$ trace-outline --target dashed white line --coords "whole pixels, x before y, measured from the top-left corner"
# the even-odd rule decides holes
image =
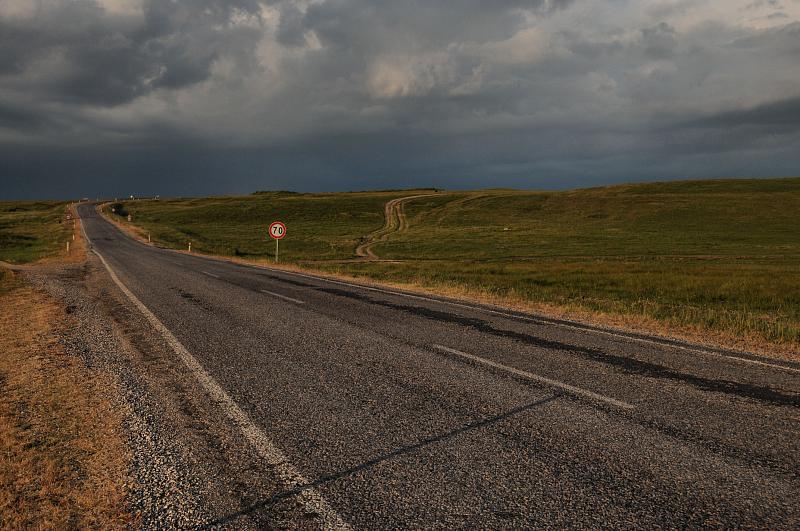
[[[221,278],[219,276],[212,273],[211,273],[204,271],[200,271],[201,273],[214,278],[219,279]]]
[[[301,300],[290,297],[277,293],[271,291],[265,290],[262,289],[261,292],[266,294],[286,300],[292,302],[299,304],[305,304],[305,302]]]
[[[625,402],[599,394],[555,380],[509,366],[478,356],[440,345],[433,344],[434,349],[451,354],[488,366],[501,370],[550,387],[559,389],[573,395],[583,398],[604,403],[625,409],[633,409],[636,407]]]

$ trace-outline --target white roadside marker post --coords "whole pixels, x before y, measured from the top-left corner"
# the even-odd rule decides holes
[[[191,240],[188,245],[188,252],[191,253]]]
[[[68,240],[66,243],[66,252],[69,253],[70,246],[70,242]]]
[[[149,233],[148,234],[148,243],[151,243],[151,237]]]

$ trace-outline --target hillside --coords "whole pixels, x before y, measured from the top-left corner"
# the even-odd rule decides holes
[[[0,261],[12,263],[22,263],[31,262],[63,252],[66,242],[70,239],[74,224],[66,219],[68,203],[64,202],[46,201],[0,201]]]

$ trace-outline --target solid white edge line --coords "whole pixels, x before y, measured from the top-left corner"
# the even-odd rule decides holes
[[[573,395],[583,398],[604,403],[625,409],[635,409],[635,406],[625,402],[555,380],[509,366],[478,356],[440,345],[434,344],[431,346],[437,350],[451,354],[488,366],[511,373],[541,384],[559,389]]]
[[[597,333],[632,341],[651,344],[659,347],[676,349],[748,363],[796,373],[800,373],[800,369],[785,366],[757,360],[753,360],[730,354],[724,354],[693,347],[670,344],[654,340],[632,336],[607,330],[590,328],[565,323],[544,321],[538,318],[518,315],[496,310],[445,300],[436,299],[429,297],[356,284],[286,270],[263,267],[268,270],[341,285],[393,295],[453,306],[492,314],[504,317],[534,322],[546,326],[553,326],[565,328],[591,333]]]
[[[190,370],[209,395],[224,411],[230,420],[234,422],[249,443],[269,465],[273,467],[279,478],[288,489],[300,488],[310,483],[290,462],[277,446],[253,422],[239,407],[213,378],[204,370],[202,366],[166,327],[121,281],[104,258],[96,249],[91,249],[101,261],[114,282],[160,334]],[[317,514],[323,519],[323,529],[349,529],[350,527],[316,490],[310,488],[300,491],[298,497],[309,514]],[[84,237],[89,241],[84,229]]]
[[[281,294],[266,290],[262,289],[261,288],[260,292],[279,298],[295,303],[300,304],[305,304],[305,302],[301,300],[286,296]]]

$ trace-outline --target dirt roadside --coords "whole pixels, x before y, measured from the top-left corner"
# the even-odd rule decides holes
[[[30,272],[59,265],[65,267],[81,263],[85,258],[85,249],[75,222],[70,249],[32,265],[10,267],[0,263],[0,421],[0,528],[122,528],[134,526],[138,522],[127,503],[129,451],[121,429],[125,413],[123,405],[113,399],[113,381],[105,374],[89,369],[80,358],[71,354],[65,344],[75,326],[70,307],[62,304],[32,284],[27,277]]]
[[[94,253],[57,257],[36,264],[2,270],[0,360],[0,528],[174,528],[235,526],[239,528],[318,528],[318,515],[306,514],[294,496],[288,495],[274,470],[247,444],[239,431],[195,381],[172,350],[119,291]]]
[[[5,270],[0,281],[0,331],[0,456],[0,528],[43,528],[88,527],[123,528],[137,523],[126,502],[129,454],[121,430],[124,410],[108,396],[113,383],[106,375],[88,369],[79,358],[69,355],[63,343],[73,325],[66,308],[22,279],[21,275]]]

